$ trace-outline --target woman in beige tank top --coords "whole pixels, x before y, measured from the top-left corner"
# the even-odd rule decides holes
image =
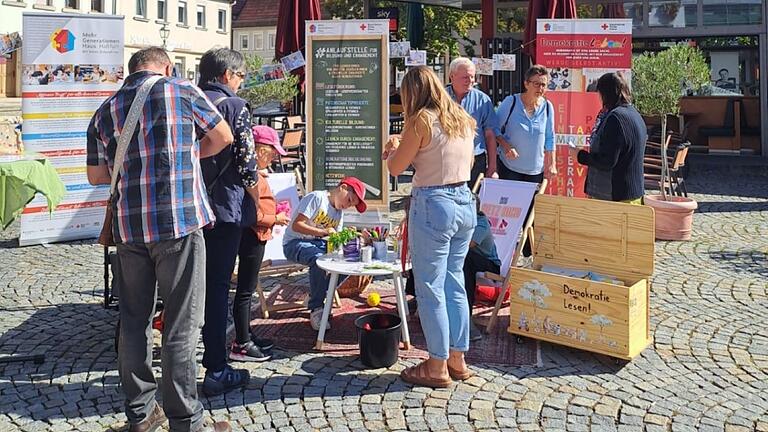
[[[383,156],[392,175],[398,175],[411,164],[415,169],[409,214],[408,235],[420,319],[427,343],[429,359],[418,365],[404,370],[400,376],[407,382],[434,387],[448,387],[453,379],[466,380],[472,375],[464,360],[464,353],[469,349],[469,325],[470,313],[464,284],[463,265],[476,221],[474,198],[466,184],[470,177],[475,129],[475,120],[452,100],[432,70],[423,66],[410,69],[403,79],[401,90],[405,120],[402,137],[392,137],[385,147]]]

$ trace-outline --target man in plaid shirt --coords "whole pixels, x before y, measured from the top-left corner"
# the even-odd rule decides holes
[[[112,169],[119,169],[120,174],[114,197],[113,228],[122,271],[119,275],[120,302],[119,368],[130,432],[153,431],[168,418],[171,431],[228,431],[231,427],[225,422],[213,424],[203,417],[203,407],[197,398],[195,351],[203,322],[205,287],[205,246],[201,229],[214,221],[201,172],[199,159],[219,153],[233,141],[231,130],[207,97],[190,82],[170,77],[173,66],[166,52],[160,48],[153,47],[137,51],[129,61],[129,74],[122,88],[96,111],[89,126],[87,137],[87,173],[90,184],[110,184]],[[118,140],[132,102],[141,84],[154,75],[163,76],[151,88],[121,167],[113,167]],[[156,382],[152,372],[151,329],[158,289],[164,303],[164,318],[162,357],[162,394],[164,413],[155,400]]]

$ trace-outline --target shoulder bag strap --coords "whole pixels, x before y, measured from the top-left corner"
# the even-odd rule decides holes
[[[513,101],[510,109],[505,121],[502,126],[501,129],[501,134],[504,135],[506,130],[506,126],[514,110],[516,103],[517,99],[517,95],[512,95],[513,99]]]
[[[119,135],[111,179],[110,192],[110,197],[114,194],[119,174],[123,165],[128,145],[134,132],[148,95],[152,87],[162,76],[156,75],[147,79],[140,87],[131,105],[123,128]]]

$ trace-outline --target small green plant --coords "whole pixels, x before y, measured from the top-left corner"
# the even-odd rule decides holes
[[[269,81],[263,84],[240,90],[238,95],[247,100],[253,109],[272,101],[284,103],[292,100],[298,93],[298,84],[299,80],[298,76],[287,74],[285,79]],[[260,71],[265,62],[263,58],[257,55],[246,55],[246,68],[248,73],[255,73]]]
[[[710,73],[709,68],[703,55],[699,49],[685,45],[676,45],[658,53],[652,53],[646,52],[633,60],[632,79],[633,99],[638,111],[647,116],[659,116],[661,120],[661,138],[662,154],[666,154],[666,144],[667,114],[678,115],[680,111],[679,100],[689,91],[697,92],[709,82]],[[667,158],[662,158],[662,185],[667,180],[668,176]],[[662,186],[661,191],[662,195],[666,200],[666,193]]]
[[[328,240],[328,248],[329,252],[337,250],[350,241],[358,237],[359,233],[355,228],[347,227],[338,232],[329,235]]]

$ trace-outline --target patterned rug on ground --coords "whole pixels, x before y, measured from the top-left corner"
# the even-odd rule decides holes
[[[394,290],[391,285],[380,282],[374,282],[361,295],[351,298],[342,298],[342,308],[333,307],[332,329],[326,332],[323,352],[333,355],[344,356],[359,355],[357,337],[354,321],[360,316],[374,312],[389,312],[397,314]],[[504,307],[501,312],[494,329],[490,334],[485,334],[481,341],[471,343],[466,359],[471,364],[482,363],[512,365],[537,365],[539,345],[534,339],[525,339],[518,342],[516,337],[506,332],[509,322],[508,307]],[[270,312],[270,319],[261,318],[261,310],[254,307],[251,325],[253,333],[258,337],[273,339],[279,348],[299,352],[313,352],[317,334],[309,324],[309,312],[305,309]],[[411,313],[408,323],[412,345],[411,349],[405,350],[400,346],[400,358],[427,358],[425,338],[417,316]],[[301,301],[306,288],[292,284],[282,289],[276,303]],[[483,327],[488,320],[493,309],[492,305],[483,305],[474,309],[475,322]],[[377,307],[369,307],[366,303],[367,294],[374,291],[381,295],[381,304]]]

